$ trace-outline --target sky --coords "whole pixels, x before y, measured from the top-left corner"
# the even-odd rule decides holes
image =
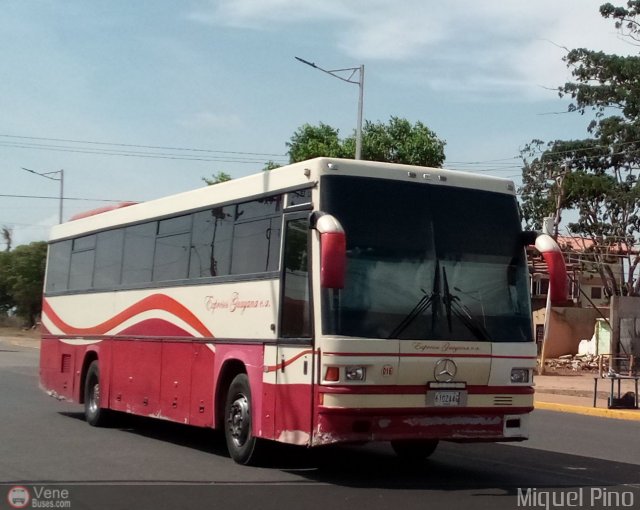
[[[481,1],[383,0],[156,0],[93,2],[75,0],[0,0],[0,226],[12,230],[14,246],[47,238],[50,227],[58,222],[60,182],[23,171],[23,167],[41,173],[64,171],[63,218],[119,200],[144,201],[204,186],[202,178],[223,171],[235,178],[261,171],[266,161],[287,162],[286,143],[299,126],[322,122],[338,128],[342,136],[349,136],[356,127],[358,88],[296,61],[296,55],[328,70],[364,66],[364,119],[385,122],[393,115],[424,123],[446,142],[444,167],[510,178],[520,182],[520,150],[532,139],[550,140],[584,138],[590,117],[565,113],[570,100],[558,98],[557,88],[571,78],[562,60],[568,48],[582,47],[627,55],[637,52],[597,10],[603,0],[485,0]]]

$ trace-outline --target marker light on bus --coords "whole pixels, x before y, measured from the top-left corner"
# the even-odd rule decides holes
[[[511,374],[510,378],[512,383],[530,383],[530,369],[526,368],[514,368],[511,370]]]
[[[339,367],[335,366],[328,366],[326,369],[324,381],[335,382],[339,381],[339,376],[340,374]]]
[[[362,366],[347,366],[345,369],[345,375],[347,380],[354,381],[364,381],[366,377],[366,368]]]

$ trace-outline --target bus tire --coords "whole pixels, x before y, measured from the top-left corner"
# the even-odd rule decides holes
[[[248,378],[246,374],[240,372],[232,381],[229,387],[225,404],[225,421],[224,428],[227,447],[231,458],[237,463],[245,465],[254,464],[256,460],[256,446],[258,439],[252,434],[252,404],[250,387]]]
[[[100,387],[99,364],[96,359],[89,366],[85,380],[84,391],[84,401],[85,419],[90,425],[98,427],[107,425],[109,414],[108,409],[102,408],[100,404]]]
[[[397,456],[404,460],[416,462],[417,461],[421,461],[433,454],[437,447],[439,442],[437,439],[420,439],[418,440],[397,440],[391,441],[391,446]]]

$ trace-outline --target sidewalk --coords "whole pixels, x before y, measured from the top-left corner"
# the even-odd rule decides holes
[[[601,417],[640,421],[640,409],[607,409],[607,402],[610,392],[610,380],[603,378],[598,379],[598,389],[596,401],[596,407],[593,407],[594,385],[594,378],[599,374],[588,372],[580,372],[570,375],[534,375],[535,391],[535,408],[549,410],[582,414]],[[621,394],[635,390],[633,381],[626,380],[621,383]]]
[[[21,330],[17,328],[0,327],[0,342],[2,342],[6,345],[14,345],[23,347],[39,349],[40,345],[40,332],[36,330]]]

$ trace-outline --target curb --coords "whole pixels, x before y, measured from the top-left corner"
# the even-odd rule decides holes
[[[566,404],[543,402],[536,401],[534,404],[534,409],[548,410],[558,412],[562,412],[586,415],[591,416],[635,421],[640,421],[640,410],[628,410],[610,409],[598,408]]]

